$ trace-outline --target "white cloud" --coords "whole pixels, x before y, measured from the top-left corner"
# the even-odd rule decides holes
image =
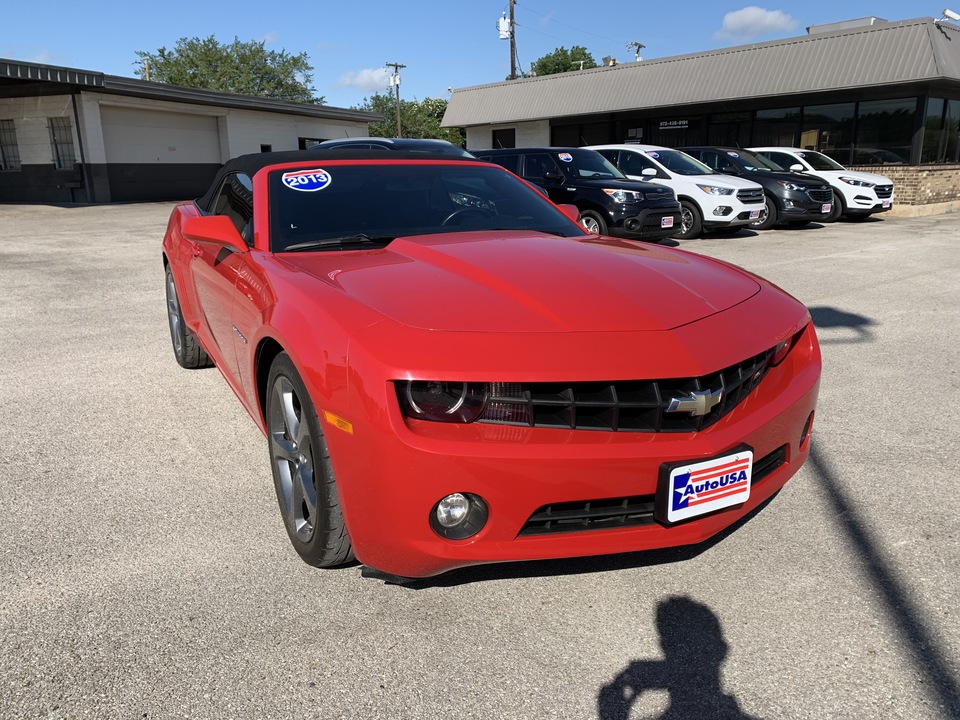
[[[380,68],[370,68],[357,71],[353,71],[342,74],[334,86],[338,88],[355,88],[365,92],[375,92],[387,89],[389,85],[390,72],[384,67]]]
[[[723,17],[723,24],[721,32],[717,33],[717,37],[730,37],[739,39],[748,40],[772,33],[793,31],[797,25],[796,21],[789,15],[779,10],[769,10],[756,6],[748,6],[739,10],[728,13]]]

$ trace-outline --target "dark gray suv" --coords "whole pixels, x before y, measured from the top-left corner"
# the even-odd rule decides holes
[[[580,210],[580,224],[590,232],[633,239],[658,240],[679,233],[681,208],[673,189],[654,183],[628,179],[598,152],[582,148],[542,148],[518,148],[471,151],[478,159],[496,163],[543,189],[555,204],[573,204]]]
[[[706,146],[677,148],[701,161],[712,169],[721,173],[743,177],[759,184],[764,188],[765,208],[758,220],[749,226],[758,230],[769,229],[776,225],[801,225],[816,221],[829,221],[834,200],[832,187],[819,178],[787,171],[769,160],[752,152],[739,148]]]

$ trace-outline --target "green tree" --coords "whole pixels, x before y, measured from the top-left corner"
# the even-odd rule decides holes
[[[231,44],[221,44],[212,36],[205,38],[180,38],[172,50],[162,47],[155,52],[135,51],[139,59],[135,75],[146,79],[149,64],[149,80],[175,85],[250,96],[280,99],[306,103],[323,104],[325,98],[314,96],[315,89],[311,86],[313,69],[305,52],[294,55],[282,50],[278,51],[266,50],[264,41],[241,42],[237,37]]]
[[[404,138],[430,138],[446,140],[458,146],[462,146],[465,139],[462,129],[456,128],[442,128],[440,124],[448,103],[445,99],[427,98],[421,101],[401,99],[400,104],[401,131]],[[384,116],[384,121],[369,124],[369,135],[376,137],[396,137],[396,98],[388,93],[378,93],[365,99],[363,103],[355,109],[377,113]]]
[[[599,66],[585,47],[575,45],[569,51],[564,47],[559,47],[555,51],[544,56],[532,63],[531,72],[539,76],[566,72],[574,70],[579,70],[582,62],[582,69],[594,68]]]

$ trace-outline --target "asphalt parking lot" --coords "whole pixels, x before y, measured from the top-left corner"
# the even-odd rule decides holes
[[[0,479],[0,718],[655,718],[673,701],[673,718],[960,718],[960,519],[958,441],[960,418],[960,215],[866,221],[685,241],[682,248],[717,256],[766,276],[810,306],[823,347],[824,371],[811,460],[769,505],[719,539],[694,548],[589,559],[472,568],[402,588],[362,578],[358,567],[324,572],[305,566],[291,550],[277,510],[264,440],[215,369],[189,372],[175,364],[166,324],[160,245],[170,203],[75,208],[0,205]]]

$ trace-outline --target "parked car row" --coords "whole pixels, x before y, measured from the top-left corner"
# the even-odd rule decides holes
[[[575,204],[580,210],[582,226],[594,233],[655,241],[668,236],[687,240],[707,231],[747,227],[760,230],[781,226],[834,221],[843,216],[854,220],[891,209],[893,202],[893,183],[880,175],[849,171],[822,154],[801,149],[764,147],[755,151],[729,147],[701,146],[676,149],[642,144],[617,144],[570,148],[519,148],[473,151],[474,156],[501,165],[542,188],[554,202]],[[671,193],[651,191],[652,185],[670,189]],[[602,163],[588,152],[597,152],[607,163]]]

